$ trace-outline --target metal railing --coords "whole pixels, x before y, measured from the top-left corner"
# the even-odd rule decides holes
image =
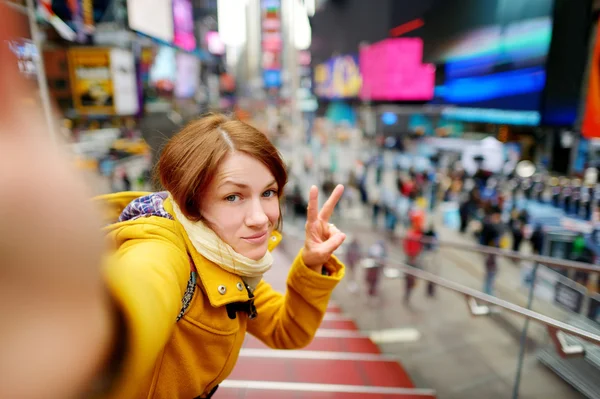
[[[545,326],[578,337],[595,344],[600,345],[600,336],[568,324],[515,304],[481,292],[430,273],[393,259],[394,264],[400,267],[403,272],[423,280],[434,283],[438,286],[451,290],[457,293],[465,295],[468,299],[470,298],[506,309],[527,319],[532,320]],[[484,312],[484,314],[489,314],[489,312]]]
[[[525,254],[515,251],[474,244],[467,244],[444,240],[434,239],[423,237],[420,241],[424,244],[433,244],[442,247],[476,253],[496,255],[519,260],[537,263],[553,268],[570,269],[581,271],[596,273],[600,273],[600,266],[593,265],[582,262],[554,258],[549,256],[530,254]],[[399,239],[403,239],[407,236],[401,235],[394,236]]]
[[[532,320],[545,326],[578,337],[595,344],[600,345],[600,336],[586,331],[529,309],[484,293],[475,289],[451,281],[407,264],[397,259],[387,258],[394,266],[399,266],[403,272],[423,280],[463,295],[467,297],[499,307],[521,316],[526,319]],[[441,247],[448,247],[485,254],[492,254],[516,258],[541,263],[546,263],[555,267],[561,267],[600,273],[600,267],[590,265],[580,262],[565,261],[545,256],[525,255],[517,252],[476,245],[469,245],[451,242],[446,242],[433,239],[423,238],[421,242],[435,244]],[[304,240],[304,237],[291,234],[284,234],[297,240]],[[399,238],[404,238],[400,234]]]

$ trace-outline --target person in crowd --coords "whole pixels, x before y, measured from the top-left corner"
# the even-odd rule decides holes
[[[358,187],[359,188],[361,201],[363,205],[367,205],[369,201],[369,197],[368,194],[366,181],[367,177],[367,169],[361,164],[357,165]]]
[[[517,219],[513,221],[511,228],[512,238],[512,251],[517,252],[519,251],[524,237],[524,229],[525,227],[521,220]]]
[[[497,207],[492,207],[489,214],[484,221],[480,237],[480,244],[494,248],[499,248],[502,234],[501,217],[501,210]],[[497,255],[491,254],[487,254],[485,257],[485,263],[484,292],[489,295],[494,295],[494,287],[497,274]]]
[[[368,252],[368,259],[369,261],[366,268],[365,277],[367,288],[368,297],[370,302],[376,300],[378,296],[378,291],[380,279],[382,272],[385,267],[387,260],[387,247],[384,240],[379,240],[370,246]]]
[[[569,257],[571,260],[576,260],[583,257],[586,247],[586,242],[583,233],[578,233],[573,241],[570,254]]]
[[[485,268],[484,285],[483,292],[489,295],[494,295],[494,290],[498,267],[497,264],[497,255],[491,254],[486,254],[485,257]],[[499,244],[497,240],[493,239],[486,244],[492,248],[498,248]]]
[[[522,209],[519,213],[518,218],[522,225],[524,225],[524,226],[530,223],[530,216],[528,211],[526,210],[528,209]]]
[[[291,204],[292,210],[292,214],[294,219],[299,218],[306,218],[306,212],[307,206],[303,195],[300,187],[297,182],[293,187],[292,194],[288,197]]]
[[[380,194],[381,189],[376,187],[372,189],[369,193],[369,200],[371,204],[372,212],[372,225],[373,229],[378,228],[379,224],[379,217],[381,213],[382,206],[382,202]]]
[[[542,224],[537,224],[532,233],[530,238],[530,242],[532,246],[533,253],[537,255],[542,255],[543,248],[544,242],[544,233]]]
[[[425,231],[423,235],[426,240],[423,246],[424,254],[428,254],[428,271],[437,274],[438,272],[439,264],[435,262],[431,255],[432,255],[437,251],[438,247],[437,241],[438,237],[434,224],[430,224],[429,228]],[[428,282],[427,289],[427,295],[431,297],[435,297],[435,284],[431,282]]]
[[[411,211],[410,219],[411,225],[407,232],[403,241],[403,247],[406,258],[406,263],[410,266],[419,268],[421,267],[419,258],[423,249],[423,244],[422,240],[424,236],[423,232],[424,228],[425,216],[424,212],[420,210]],[[409,274],[405,274],[405,286],[404,303],[409,304],[411,295],[416,283],[416,278]]]
[[[356,281],[356,266],[362,258],[362,251],[360,242],[357,237],[353,237],[348,245],[346,253],[346,264],[350,280],[348,284],[348,289],[352,292],[356,292],[358,288],[358,285]]]
[[[588,264],[593,262],[592,256],[590,256],[587,250],[586,251],[587,246],[584,234],[582,233],[578,233],[573,242],[570,257],[570,259],[579,262]],[[587,287],[589,280],[589,273],[585,271],[581,270],[577,270],[574,277],[575,281]]]
[[[460,219],[460,233],[466,233],[467,229],[472,216],[475,212],[478,206],[478,199],[476,190],[472,190],[468,195],[467,199],[461,202],[459,209]]]
[[[381,202],[383,207],[384,213],[384,219],[385,229],[387,233],[390,237],[393,237],[396,227],[398,218],[396,212],[396,206],[398,194],[394,188],[384,187],[381,188]]]
[[[385,161],[384,157],[383,152],[381,152],[376,155],[374,160],[375,166],[375,179],[377,186],[381,185],[385,168]]]

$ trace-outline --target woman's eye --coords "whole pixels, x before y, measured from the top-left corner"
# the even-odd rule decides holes
[[[277,196],[277,191],[273,190],[267,190],[267,191],[263,193],[263,197],[268,198],[272,197]]]
[[[229,202],[234,202],[238,200],[239,199],[239,195],[230,195],[226,197],[225,196],[225,200]]]

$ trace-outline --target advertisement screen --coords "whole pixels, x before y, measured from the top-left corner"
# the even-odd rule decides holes
[[[149,84],[161,93],[172,93],[177,75],[176,50],[167,46],[160,46],[153,61],[153,64],[150,69],[149,74]]]
[[[281,0],[261,0],[261,63],[263,78],[263,84],[265,88],[274,89],[281,87],[282,82],[281,71],[282,44],[283,46],[281,27]]]
[[[322,64],[317,65],[314,72],[315,88],[315,93],[318,97],[330,99],[337,99],[358,98],[362,84],[362,80],[359,68],[358,56],[354,55],[342,55],[344,56],[335,57]]]
[[[174,30],[173,7],[172,0],[127,0],[127,11],[129,27],[133,30],[168,43],[173,43],[174,37]]]
[[[596,36],[596,42],[593,50],[588,81],[588,90],[585,105],[585,111],[582,126],[583,135],[587,138],[595,138],[600,137],[600,30],[598,30]]]
[[[177,72],[174,93],[175,97],[183,99],[194,97],[199,86],[200,76],[200,60],[192,55],[184,53],[178,53],[176,57],[176,66]]]
[[[80,49],[75,48],[69,51],[69,63],[71,74],[71,81],[74,106],[79,113],[84,114],[110,114],[114,113],[114,96],[111,72],[111,58],[109,49],[94,48]]]
[[[114,113],[118,115],[133,115],[137,113],[139,109],[135,59],[133,53],[129,50],[117,48],[112,48],[110,52],[111,75],[113,87],[119,88],[114,93]]]
[[[193,9],[191,0],[173,0],[174,35],[174,44],[179,47],[187,51],[193,51],[196,47],[196,40],[194,32],[194,24]]]
[[[360,54],[360,70],[363,82],[360,98],[374,100],[405,101],[427,101],[433,99],[435,75],[435,67],[431,64],[422,64],[423,42],[418,38],[401,38],[397,39],[388,39],[361,49]]]
[[[507,1],[503,0],[435,0],[423,16],[424,26],[415,33],[424,40],[423,61],[436,65],[436,82],[434,104],[449,104],[470,109],[490,109],[523,112],[529,124],[539,124],[542,95],[546,82],[546,63],[552,38],[552,17],[554,0]],[[486,114],[474,112],[461,115],[465,118],[477,118]],[[513,120],[519,122],[518,117]]]

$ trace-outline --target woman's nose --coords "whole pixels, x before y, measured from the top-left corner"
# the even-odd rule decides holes
[[[268,218],[264,210],[260,199],[252,201],[251,209],[249,211],[246,220],[246,224],[249,226],[260,226],[264,225],[268,223]]]

